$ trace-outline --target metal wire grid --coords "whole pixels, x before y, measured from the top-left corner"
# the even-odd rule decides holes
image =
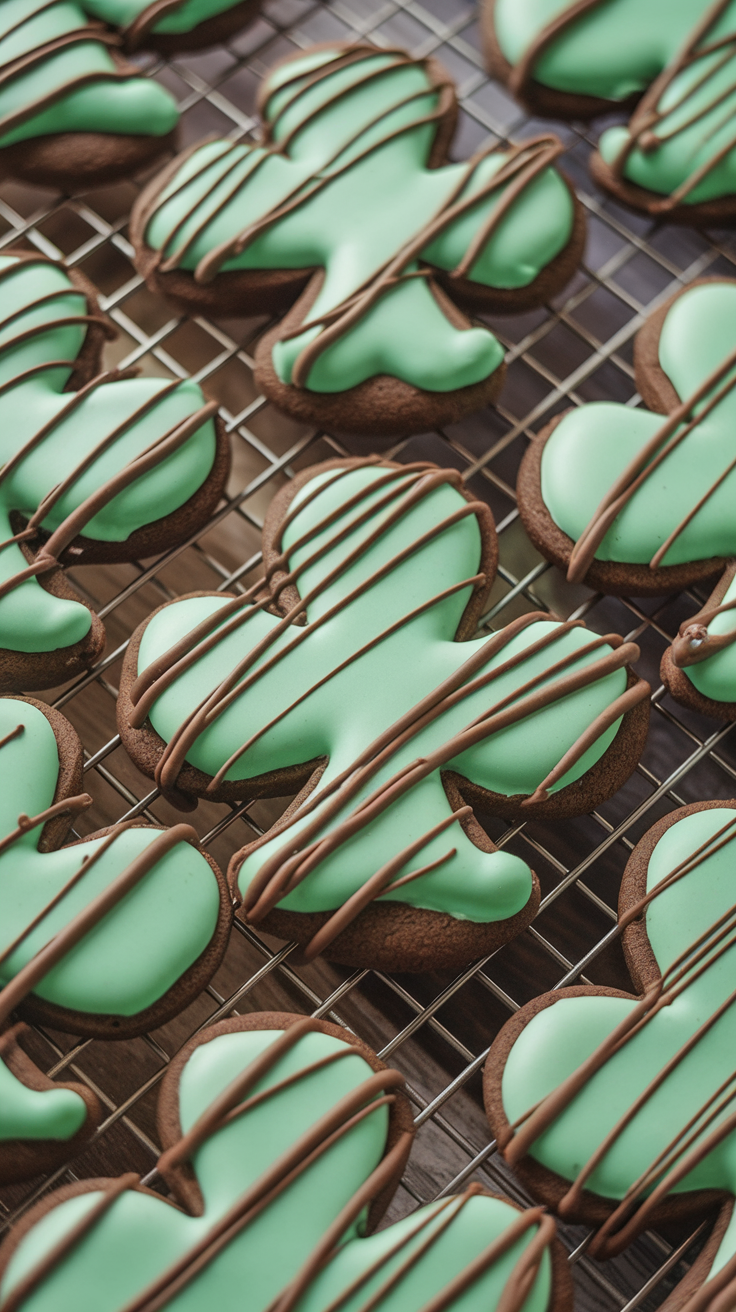
[[[615,630],[641,643],[641,671],[653,681],[652,726],[645,756],[624,790],[592,815],[555,829],[528,823],[505,829],[492,817],[483,818],[496,842],[523,854],[538,872],[544,896],[537,921],[514,943],[450,979],[290,965],[291,950],[236,924],[224,966],[199,1000],[165,1029],[127,1043],[78,1042],[38,1027],[33,1055],[52,1077],[69,1073],[93,1087],[109,1113],[87,1153],[47,1179],[3,1192],[0,1231],[10,1227],[49,1185],[105,1172],[139,1169],[149,1184],[164,1188],[156,1173],[155,1091],[167,1065],[184,1040],[204,1025],[236,1012],[280,1008],[329,1017],[352,1028],[405,1073],[416,1112],[417,1144],[389,1220],[474,1178],[523,1203],[527,1197],[490,1142],[479,1098],[480,1075],[491,1040],[510,1013],[541,991],[579,981],[629,986],[616,936],[616,896],[622,868],[638,837],[661,815],[687,801],[734,794],[736,759],[731,730],[677,708],[659,684],[658,659],[680,623],[703,600],[691,592],[654,602],[605,598],[566,582],[534,551],[521,528],[513,490],[519,461],[529,436],[560,409],[601,397],[637,406],[631,359],[632,340],[647,314],[682,285],[706,274],[734,273],[734,241],[727,233],[701,234],[650,224],[594,193],[585,168],[594,135],[569,125],[558,128],[566,144],[564,164],[586,207],[590,234],[585,263],[564,296],[547,309],[491,322],[507,349],[508,377],[499,405],[455,426],[399,443],[388,453],[401,461],[425,457],[456,468],[493,509],[500,537],[502,565],[480,632],[501,626],[532,607],[587,620],[598,631]],[[92,671],[49,698],[76,723],[85,744],[87,786],[97,803],[79,825],[85,831],[138,814],[158,824],[177,816],[128,762],[114,728],[115,677],[131,631],[152,607],[193,588],[243,591],[258,569],[262,513],[273,492],[300,468],[332,455],[364,453],[367,443],[293,424],[277,414],[253,386],[251,349],[266,324],[180,319],[144,288],[132,265],[125,223],[135,189],[128,183],[80,198],[60,198],[8,183],[0,192],[0,250],[23,243],[86,272],[103,291],[102,306],[121,330],[109,361],[167,377],[193,377],[218,399],[234,445],[234,474],[229,496],[202,533],[152,563],[81,570],[74,581],[107,622],[109,652]],[[313,41],[364,39],[437,55],[457,80],[462,114],[455,150],[462,157],[489,140],[513,141],[539,130],[484,73],[474,8],[462,0],[270,0],[258,21],[226,47],[164,63],[145,56],[141,65],[178,95],[186,141],[210,131],[239,138],[255,130],[254,93],[267,66]],[[708,1228],[705,1222],[688,1233],[644,1236],[617,1260],[600,1265],[584,1256],[588,1238],[583,1227],[562,1227],[576,1283],[576,1306],[623,1310],[657,1307],[680,1277]],[[201,804],[193,820],[205,846],[224,865],[233,849],[272,822],[282,805],[246,800],[234,807]]]

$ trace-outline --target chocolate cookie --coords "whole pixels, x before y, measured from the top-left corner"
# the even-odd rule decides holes
[[[80,1182],[55,1191],[29,1211],[0,1250],[3,1312],[15,1312],[31,1295],[60,1312],[132,1312],[192,1305],[241,1312],[246,1289],[248,1312],[295,1309],[394,1312],[483,1312],[507,1306],[522,1312],[569,1312],[573,1303],[565,1255],[555,1238],[555,1223],[538,1208],[523,1211],[474,1185],[463,1195],[438,1200],[369,1238],[394,1193],[410,1150],[414,1125],[402,1078],[349,1032],[326,1022],[280,1013],[258,1013],[225,1021],[195,1036],[172,1063],[162,1084],[158,1125],[164,1150],[157,1169],[174,1195],[171,1202],[141,1185],[138,1175]]]
[[[568,282],[580,259],[585,238],[582,210],[569,184],[552,166],[563,147],[554,136],[537,137],[506,150],[488,149],[465,163],[448,162],[458,108],[453,83],[438,61],[366,45],[316,45],[276,65],[261,87],[262,145],[224,140],[199,143],[172,162],[144,191],[132,211],[131,230],[137,265],[151,287],[191,313],[283,315],[262,339],[256,351],[256,382],[274,403],[298,420],[376,436],[421,431],[457,420],[495,399],[503,377],[503,349],[488,328],[472,325],[464,311],[516,312],[549,300]]]
[[[736,551],[736,524],[732,511],[736,480],[732,433],[736,407],[736,281],[729,279],[698,280],[679,292],[650,317],[636,338],[634,359],[637,388],[650,412],[611,402],[588,403],[557,417],[540,432],[523,459],[517,485],[520,512],[530,538],[543,555],[566,571],[568,580],[612,594],[658,595],[713,578]]]
[[[63,567],[139,559],[182,543],[207,520],[221,497],[229,470],[229,439],[196,383],[98,373],[101,345],[112,329],[99,311],[93,287],[84,278],[39,255],[11,251],[0,256],[0,280],[5,316],[0,323],[0,399],[3,409],[0,456],[0,691],[17,691],[55,686],[92,665],[105,647],[104,626],[66,579]]]
[[[534,114],[586,119],[618,109],[634,109],[627,124],[606,128],[590,163],[594,180],[623,203],[656,217],[697,226],[729,224],[736,218],[736,65],[736,2],[727,0],[706,4],[701,0],[576,0],[550,6],[531,0],[485,0],[484,35],[490,68]]]
[[[226,801],[300,793],[276,827],[232,857],[228,874],[244,920],[305,944],[305,960],[323,952],[333,960],[400,970],[455,967],[500,946],[530,922],[540,899],[536,879],[523,860],[496,848],[474,817],[473,806],[510,818],[579,815],[612,794],[631,773],[643,747],[648,721],[647,685],[627,671],[639,648],[542,614],[527,615],[489,637],[474,636],[496,572],[496,538],[488,507],[470,497],[457,472],[422,463],[403,466],[376,459],[334,461],[303,471],[275,497],[263,527],[266,576],[240,597],[200,593],[166,604],[145,621],[131,638],[121,677],[117,719],[123,744],[140,769],[151,776],[175,805],[191,806],[198,795]]]
[[[0,174],[71,191],[115,181],[146,166],[175,145],[178,110],[174,98],[155,80],[140,75],[140,70],[124,56],[144,45],[167,54],[223,41],[256,15],[257,0],[123,0],[65,0],[64,4],[38,0],[4,0],[0,8]]]
[[[635,848],[622,879],[618,924],[636,992],[629,994],[599,986],[574,987],[545,994],[519,1010],[494,1041],[486,1066],[485,1092],[488,1115],[505,1155],[534,1194],[566,1219],[598,1227],[586,1251],[602,1260],[615,1255],[645,1229],[719,1212],[706,1245],[664,1306],[707,1309],[720,1292],[719,1307],[731,1300],[736,1280],[736,1236],[730,1222],[736,1185],[733,1167],[736,1130],[734,1048],[735,1027],[733,871],[736,803],[712,801],[682,807],[655,824]]]
[[[736,637],[733,612],[736,605],[736,562],[731,560],[704,607],[692,617],[681,624],[677,639],[664,653],[661,664],[661,677],[675,699],[693,710],[727,720],[736,720],[736,664],[732,647]]]
[[[80,793],[82,752],[76,734],[63,715],[32,699],[0,697],[0,833],[0,876],[4,907],[0,953],[0,1025],[22,1004],[24,1014],[76,1035],[124,1039],[160,1026],[188,1005],[209,981],[222,959],[230,929],[231,907],[224,881],[212,859],[197,850],[197,834],[186,824],[162,831],[136,821],[117,824],[61,848],[74,815],[92,805],[88,794]]]

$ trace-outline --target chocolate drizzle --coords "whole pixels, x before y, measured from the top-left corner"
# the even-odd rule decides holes
[[[736,74],[724,92],[717,94],[670,131],[658,131],[668,117],[679,110],[718,72],[736,58],[736,32],[715,40],[707,41],[708,35],[729,7],[731,0],[715,0],[689,34],[681,49],[649,87],[638,103],[627,126],[627,139],[610,167],[617,182],[622,182],[629,157],[637,149],[646,155],[703,119],[736,92]],[[537,33],[508,75],[509,89],[522,100],[529,95],[535,67],[541,56],[578,21],[602,5],[602,0],[574,0]],[[671,194],[652,201],[650,208],[653,213],[666,213],[678,207],[695,189],[736,147],[736,132],[712,157],[694,170]],[[665,110],[660,108],[663,97],[678,76],[720,51],[721,56],[714,68],[708,69],[696,83]],[[722,123],[711,130],[711,136],[734,115],[731,108],[726,110]]]
[[[618,477],[599,505],[590,521],[574,545],[568,565],[567,578],[570,583],[582,583],[595,557],[596,551],[618,516],[646,480],[657,471],[670,454],[699,426],[736,387],[736,353],[734,349],[708,376],[693,393],[676,407]],[[676,526],[648,563],[651,570],[658,568],[671,546],[736,466],[736,458],[731,461],[689,512]],[[694,414],[696,406],[702,407]]]
[[[233,1205],[188,1250],[119,1310],[123,1312],[158,1312],[207,1267],[218,1255],[295,1181],[339,1141],[376,1110],[393,1103],[405,1080],[396,1070],[381,1068],[344,1096],[308,1128],[243,1192]],[[361,1053],[347,1044],[341,1050],[303,1066],[292,1075],[253,1095],[251,1091],[304,1036],[321,1030],[318,1022],[306,1017],[285,1030],[229,1084],[181,1138],[161,1155],[158,1169],[165,1176],[175,1171],[215,1133],[283,1090],[335,1062]],[[520,1212],[513,1222],[422,1308],[420,1312],[445,1312],[534,1226],[538,1230],[511,1270],[498,1305],[499,1312],[519,1312],[539,1273],[542,1260],[555,1236],[555,1222],[539,1207]],[[273,1303],[269,1312],[292,1312],[338,1249],[347,1232],[374,1199],[398,1180],[409,1153],[412,1134],[405,1130],[332,1222],[307,1260]],[[471,1198],[486,1193],[479,1185],[471,1185],[464,1195],[441,1201],[339,1295],[324,1312],[338,1312],[386,1265],[422,1235],[422,1239],[360,1306],[360,1312],[372,1312],[399,1286],[462,1213]],[[140,1189],[140,1177],[130,1174],[108,1183],[90,1210],[35,1265],[2,1302],[2,1312],[17,1312],[24,1302],[72,1254],[126,1191]]]
[[[596,1073],[652,1021],[659,1012],[673,1002],[736,945],[736,903],[681,952],[637,1004],[574,1072],[509,1128],[504,1145],[504,1156],[511,1165],[517,1162],[568,1107]],[[617,1254],[648,1225],[657,1205],[736,1128],[736,1110],[723,1117],[736,1098],[736,1068],[698,1109],[635,1180],[592,1239],[588,1252],[604,1260]],[[708,1015],[636,1098],[580,1170],[557,1207],[562,1217],[573,1217],[579,1212],[584,1185],[648,1101],[736,1001],[736,990]],[[619,918],[618,933],[642,916],[651,902],[736,839],[736,816],[680,862],[659,883]],[[729,1280],[730,1291],[736,1290],[736,1259]],[[703,1312],[710,1300],[697,1295],[697,1308]]]
[[[103,508],[134,481],[154,468],[181,447],[218,409],[212,401],[165,432],[98,488],[60,524],[42,544],[28,566],[0,583],[0,599],[29,579],[56,569],[65,550]],[[163,387],[97,443],[60,482],[45,495],[34,513],[20,531],[0,543],[0,553],[12,545],[29,544],[39,537],[43,521],[58,502],[95,462],[134,426],[181,386],[178,380]],[[65,421],[71,417],[94,390],[123,376],[114,370],[99,374],[73,394],[60,411],[37,431],[0,469],[0,486]],[[15,334],[0,345],[0,352],[10,352],[26,341],[65,326],[100,323],[110,332],[108,322],[95,313],[52,318]],[[0,332],[15,320],[59,298],[82,295],[73,285],[67,288],[31,300],[0,322]],[[0,395],[36,375],[63,366],[72,366],[74,361],[50,360],[29,368],[0,384]],[[0,283],[33,264],[45,265],[50,261],[38,256],[24,256],[0,270]]]
[[[94,43],[109,49],[120,47],[122,40],[99,23],[93,22],[74,30],[60,35],[40,44],[8,62],[0,68],[0,90],[28,73],[35,73],[62,51],[74,46],[86,43]],[[25,106],[0,117],[0,136],[4,136],[62,100],[70,93],[88,85],[129,80],[141,76],[134,67],[121,66],[109,71],[99,70],[68,78]],[[19,30],[58,1],[47,0],[0,34],[0,40]]]
[[[685,668],[705,660],[733,644],[736,639],[736,628],[728,632],[720,634],[713,634],[708,631],[708,627],[715,617],[736,608],[736,598],[728,602],[722,600],[736,577],[736,562],[732,562],[724,573],[712,600],[717,604],[707,604],[694,616],[689,620],[683,621],[671,648],[673,662],[679,668]]]
[[[492,145],[469,158],[459,179],[437,211],[426,219],[417,232],[345,299],[322,314],[308,319],[281,340],[290,340],[318,327],[321,331],[299,351],[291,372],[291,385],[306,389],[311,369],[321,354],[354,327],[389,289],[410,278],[435,278],[432,267],[411,268],[425,249],[455,221],[503,187],[505,191],[476,232],[458,266],[447,275],[457,281],[471,276],[471,269],[518,197],[562,153],[561,143],[552,135],[543,135],[511,147],[499,171],[468,195],[479,166],[498,148]],[[237,197],[272,155],[286,156],[293,138],[315,119],[361,87],[417,63],[401,50],[355,45],[310,73],[297,74],[281,82],[270,98],[293,86],[295,91],[264,126],[262,148],[252,148],[250,169],[240,176],[185,241],[175,245],[181,231],[230,174],[237,174],[245,157],[238,143],[223,143],[222,152],[164,195],[165,189],[181,168],[181,158],[163,175],[140,215],[143,230],[164,206],[216,166],[217,178],[173,225],[155,261],[163,274],[179,267],[201,234]],[[255,240],[393,140],[446,117],[455,99],[451,83],[429,80],[427,87],[391,104],[336,147],[311,178],[296,183],[291,191],[249,227],[212,249],[198,262],[193,278],[200,283],[211,282],[227,262],[241,255]],[[284,116],[308,90],[348,68],[390,57],[392,62],[380,68],[371,68],[302,117],[296,126],[279,141],[274,137]],[[351,147],[397,109],[434,96],[435,105],[398,128],[391,128],[366,147],[345,158]],[[229,156],[233,157],[222,173],[217,166]]]
[[[515,621],[475,650],[461,666],[362,751],[342,773],[323,786],[317,785],[284,822],[232,857],[228,874],[234,888],[244,859],[278,833],[286,834],[284,844],[266,860],[247,888],[242,910],[252,924],[261,920],[320,863],[425,778],[476,743],[584,687],[590,686],[638,657],[638,648],[615,635],[595,636],[587,644],[555,662],[502,699],[433,752],[401,768],[366,795],[366,784],[409,742],[431,722],[539,652],[545,652],[581,622],[565,622],[484,674],[484,667],[529,624],[550,617],[535,612]],[[267,636],[257,641],[222,682],[195,707],[168,741],[155,772],[162,790],[174,789],[187,756],[200,734],[287,655],[303,643],[327,621],[346,609],[423,547],[479,508],[470,501],[418,536],[311,623],[295,628],[311,604],[423,499],[444,484],[457,485],[458,474],[421,465],[390,469],[318,522],[273,560],[265,577],[202,622],[140,674],[131,689],[132,726],[140,726],[162,693],[186,670],[260,611],[272,608],[287,588],[291,590],[308,568],[347,540],[357,528],[376,522],[367,537],[343,556],[318,584],[293,603]],[[429,872],[455,855],[455,850],[399,879],[400,869],[451,823],[467,821],[472,809],[464,807],[423,835],[383,866],[325,923],[304,950],[307,961],[318,954],[372,901]],[[485,585],[484,575],[476,575],[440,592],[408,612],[359,648],[250,736],[219,769],[206,791],[214,794],[230,769],[258,740],[316,690],[419,615],[461,589]],[[598,716],[527,801],[538,803],[614,721],[648,695],[648,685],[640,679]],[[341,520],[345,521],[296,568],[289,569],[289,556]],[[581,669],[569,669],[605,645],[614,648]],[[270,657],[268,651],[283,633],[295,635]],[[300,503],[280,526],[280,539],[288,525],[304,506]],[[295,840],[288,832],[317,811]],[[307,495],[310,501],[324,489],[325,484]],[[343,478],[352,466],[336,475]]]

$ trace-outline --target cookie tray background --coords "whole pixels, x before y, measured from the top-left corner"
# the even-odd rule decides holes
[[[526,824],[507,829],[493,816],[481,817],[494,839],[518,852],[537,869],[544,898],[538,919],[516,942],[457,976],[390,976],[327,966],[291,967],[289,948],[236,924],[226,958],[211,987],[175,1022],[143,1038],[119,1044],[82,1041],[37,1028],[32,1054],[47,1073],[85,1080],[97,1091],[108,1113],[96,1140],[68,1171],[0,1193],[0,1227],[4,1232],[51,1183],[135,1169],[156,1188],[155,1095],[166,1064],[198,1027],[235,1012],[276,1009],[323,1016],[349,1026],[406,1075],[416,1115],[418,1139],[389,1220],[475,1179],[521,1203],[525,1193],[493,1149],[480,1098],[480,1075],[489,1043],[512,1011],[542,991],[576,981],[630,987],[620,947],[611,939],[620,877],[633,845],[653,822],[682,803],[736,794],[735,729],[689,714],[662,694],[658,660],[682,621],[702,604],[694,592],[654,601],[602,598],[583,587],[572,587],[532,549],[518,518],[514,494],[517,467],[531,434],[569,405],[605,398],[636,406],[631,343],[644,317],[678,288],[700,276],[736,274],[736,237],[727,233],[699,234],[634,217],[593,190],[585,164],[594,136],[566,125],[553,125],[568,147],[561,164],[578,188],[590,225],[585,263],[559,303],[524,316],[489,321],[508,349],[509,374],[498,406],[452,428],[415,437],[389,450],[400,461],[427,459],[461,470],[474,494],[490,503],[500,534],[501,567],[483,631],[495,629],[530,609],[553,609],[562,617],[583,617],[598,632],[617,631],[641,644],[640,671],[655,687],[648,749],[628,785],[596,814],[552,828]],[[167,378],[193,375],[218,402],[235,444],[230,496],[196,540],[176,552],[132,566],[86,568],[78,582],[107,623],[108,652],[91,674],[45,696],[73,721],[86,747],[86,787],[96,802],[79,823],[79,835],[132,815],[170,824],[180,818],[134,768],[118,743],[114,713],[120,662],[129,635],[144,616],[163,601],[194,589],[242,590],[257,575],[262,517],[271,497],[296,470],[334,455],[367,454],[369,442],[297,426],[259,398],[252,379],[252,351],[267,321],[180,320],[145,288],[132,266],[125,224],[136,188],[125,182],[72,200],[13,184],[0,186],[0,250],[20,244],[82,269],[102,291],[102,305],[121,331],[106,362]],[[550,126],[529,120],[483,70],[475,8],[463,0],[331,0],[268,0],[261,18],[229,45],[166,63],[145,55],[140,63],[181,102],[183,145],[210,133],[248,138],[256,126],[254,108],[259,79],[274,61],[315,41],[361,39],[437,55],[457,81],[462,109],[455,149],[464,157],[490,140],[516,141]],[[601,1265],[587,1258],[585,1228],[566,1226],[560,1232],[573,1268],[577,1308],[622,1312],[659,1307],[708,1231],[645,1235],[622,1257]],[[233,850],[272,822],[286,803],[244,801],[237,808],[202,803],[190,819],[223,869]]]

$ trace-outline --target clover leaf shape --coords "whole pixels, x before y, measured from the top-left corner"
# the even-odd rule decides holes
[[[121,678],[118,721],[123,743],[140,768],[152,775],[176,805],[201,794],[225,800],[302,792],[280,824],[231,860],[230,879],[244,919],[307,944],[307,958],[324,949],[333,959],[410,969],[455,965],[491,950],[525,926],[537,906],[537,883],[522,858],[494,846],[475,820],[468,801],[504,816],[580,814],[623,783],[641,752],[647,725],[646,683],[628,678],[625,666],[639,651],[614,635],[594,636],[581,625],[533,613],[491,637],[472,637],[496,570],[495,532],[487,505],[472,499],[455,472],[420,463],[406,466],[372,460],[337,460],[302,472],[272,503],[263,533],[267,577],[238,598],[201,594],[167,603],[142,624],[132,637]]]
[[[569,1290],[554,1242],[554,1223],[538,1209],[523,1212],[477,1188],[431,1205],[366,1239],[390,1200],[411,1147],[412,1121],[401,1078],[352,1035],[334,1024],[267,1012],[222,1022],[190,1040],[166,1073],[159,1106],[159,1127],[164,1150],[157,1169],[184,1211],[140,1184],[137,1176],[87,1181],[57,1191],[29,1213],[0,1251],[0,1308],[7,1312],[17,1309],[92,1312],[151,1312],[155,1308],[240,1310],[245,1297],[249,1311],[354,1312],[371,1307],[382,1312],[442,1312],[461,1307],[469,1312],[506,1307],[531,1312],[570,1308]]]
[[[660,0],[614,0],[606,4],[598,0],[566,0],[562,6],[529,0],[485,0],[485,31],[491,68],[533,112],[567,118],[589,118],[638,101],[628,124],[606,128],[591,159],[591,171],[597,183],[635,208],[679,222],[698,224],[732,220],[735,208],[736,180],[736,138],[734,134],[736,34],[731,0],[718,0],[706,6],[699,0],[663,5]],[[632,24],[636,27],[637,41],[631,43]]]
[[[213,404],[205,405],[200,388],[190,381],[170,383],[144,377],[116,380],[115,373],[97,373],[99,350],[106,331],[90,283],[44,257],[18,252],[0,256],[3,314],[0,320],[0,399],[3,410],[0,456],[0,687],[5,692],[52,686],[91,664],[105,646],[104,627],[68,584],[56,565],[136,559],[179,542],[217,505],[228,471],[228,439],[212,422]]]
[[[548,558],[566,570],[568,579],[606,592],[653,596],[707,579],[722,570],[736,549],[736,523],[732,511],[736,474],[733,428],[736,406],[736,280],[706,278],[680,291],[649,318],[635,340],[635,382],[649,410],[608,402],[587,403],[554,419],[533,441],[521,464],[517,489],[522,517],[533,542]]]
[[[3,923],[0,930],[0,1018],[22,1001],[26,1013],[73,1034],[126,1038],[164,1022],[200,993],[221,960],[231,923],[227,892],[216,866],[192,845],[193,830],[187,825],[164,831],[147,825],[117,825],[59,849],[74,814],[88,807],[92,799],[81,793],[81,747],[74,731],[60,713],[30,698],[0,698],[0,886],[3,891]],[[97,904],[106,899],[110,900],[96,917]]]
[[[201,143],[171,163],[140,196],[130,220],[137,265],[150,284],[190,311],[244,314],[291,310],[259,343],[256,355],[256,382],[277,405],[299,419],[375,435],[417,431],[455,420],[492,400],[501,385],[503,349],[489,330],[471,324],[455,303],[491,310],[518,310],[547,301],[571,276],[581,255],[585,225],[570,185],[550,166],[563,147],[555,137],[540,137],[506,150],[481,150],[464,164],[447,160],[457,109],[453,84],[436,60],[414,60],[403,51],[337,44],[313,47],[272,68],[261,89],[262,145],[221,140]]]
[[[733,840],[736,835],[735,803],[713,801],[682,807],[655,824],[635,848],[624,873],[619,908],[619,925],[636,995],[600,986],[563,988],[546,994],[521,1009],[494,1042],[486,1068],[486,1107],[500,1142],[535,1195],[556,1207],[560,1215],[599,1226],[588,1251],[601,1258],[611,1257],[648,1226],[720,1210],[716,1226],[681,1287],[673,1295],[673,1307],[686,1306],[691,1312],[731,1301],[736,1273],[736,1227],[732,1220],[736,1173],[734,958]]]

